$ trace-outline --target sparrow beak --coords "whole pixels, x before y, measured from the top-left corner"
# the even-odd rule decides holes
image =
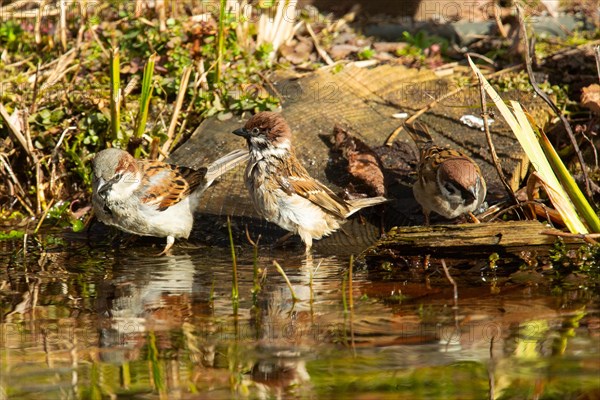
[[[471,198],[473,199],[468,199],[472,201],[477,200],[478,196],[478,185],[473,185],[467,189],[467,194],[473,197]]]
[[[243,127],[237,129],[232,132],[234,134],[242,137],[247,138],[250,136],[250,132],[245,128]]]
[[[112,186],[112,182],[108,181],[108,182],[104,181],[101,177],[98,180],[97,192],[100,197],[104,199],[106,198]]]

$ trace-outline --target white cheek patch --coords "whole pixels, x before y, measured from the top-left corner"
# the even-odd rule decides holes
[[[113,184],[110,193],[109,197],[114,200],[123,200],[128,198],[132,196],[136,189],[140,186],[141,180],[134,175],[128,174],[119,181]]]
[[[289,152],[291,147],[291,143],[288,139],[275,143],[276,144],[269,142],[265,137],[256,137],[251,139],[252,147],[251,151],[253,158],[257,159],[273,157],[278,158],[284,158]]]

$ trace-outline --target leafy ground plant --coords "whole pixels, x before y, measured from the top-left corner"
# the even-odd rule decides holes
[[[0,190],[1,216],[26,215],[38,218],[44,215],[62,219],[55,213],[66,212],[69,207],[58,207],[51,204],[69,204],[87,198],[91,182],[90,160],[94,153],[106,147],[127,147],[129,138],[136,137],[136,156],[156,156],[159,148],[173,149],[205,118],[215,115],[226,119],[233,112],[271,110],[279,106],[279,100],[265,89],[265,75],[273,66],[270,55],[272,50],[266,43],[257,46],[255,29],[229,8],[220,13],[219,6],[209,10],[189,2],[174,3],[169,15],[156,8],[131,8],[125,3],[103,2],[100,6],[83,12],[76,5],[67,16],[66,49],[60,46],[62,31],[54,28],[59,20],[51,14],[35,21],[10,19],[0,22],[0,84],[0,103],[5,109],[0,127],[2,162],[0,174],[3,184]],[[174,111],[185,70],[191,71],[179,107]],[[143,73],[150,60],[154,62],[153,75]],[[9,17],[14,7],[4,10]],[[9,124],[15,128],[13,133],[8,128]],[[216,45],[220,36],[221,46]]]

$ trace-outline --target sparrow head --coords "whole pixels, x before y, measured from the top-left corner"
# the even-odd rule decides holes
[[[479,169],[471,160],[460,158],[446,160],[440,165],[437,172],[437,182],[442,193],[449,199],[455,200],[454,202],[468,205],[483,198],[486,194],[481,192],[486,190],[485,189]]]
[[[97,153],[92,162],[92,168],[94,176],[93,183],[93,190],[101,197],[105,199],[109,196],[115,198],[125,198],[131,196],[141,181],[140,172],[136,161],[128,152],[118,149],[112,148],[108,148]]]
[[[260,112],[249,119],[243,127],[233,131],[234,134],[246,138],[250,149],[253,150],[263,151],[267,149],[280,150],[289,150],[291,147],[291,139],[292,135],[290,127],[285,120],[280,114],[272,112]]]

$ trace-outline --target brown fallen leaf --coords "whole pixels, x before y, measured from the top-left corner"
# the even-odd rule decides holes
[[[333,130],[333,141],[334,149],[342,153],[343,157],[348,161],[348,172],[354,181],[364,188],[366,193],[372,196],[385,196],[386,190],[384,180],[383,167],[379,156],[365,143],[359,139],[354,137],[346,130],[336,125]]]
[[[592,84],[582,89],[581,101],[581,105],[587,108],[596,114],[600,114],[600,85],[596,84]]]
[[[305,38],[300,38],[297,40],[293,40],[288,44],[285,43],[281,45],[279,49],[283,57],[293,64],[300,64],[304,62],[308,61],[314,48],[313,42]]]

